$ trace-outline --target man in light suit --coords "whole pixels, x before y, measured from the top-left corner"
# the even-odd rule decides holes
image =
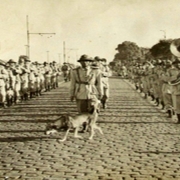
[[[88,113],[89,111],[92,98],[95,96],[100,99],[101,99],[102,95],[102,87],[103,89],[101,75],[100,71],[95,70],[90,67],[90,66],[93,61],[93,59],[86,55],[82,55],[78,61],[81,65],[81,66],[76,68],[72,70],[71,75],[70,93],[70,97],[71,101],[76,100],[77,108],[77,109],[80,114],[84,113]]]

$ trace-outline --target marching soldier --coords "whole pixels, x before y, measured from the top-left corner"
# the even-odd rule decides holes
[[[90,65],[93,61],[93,59],[86,55],[82,55],[78,61],[81,65],[81,67],[78,67],[73,70],[72,69],[70,91],[70,97],[71,101],[76,100],[77,108],[77,109],[80,114],[89,112],[90,106],[91,101],[94,96],[98,97],[100,99],[102,96],[102,86],[101,73],[97,71],[92,70],[90,67]]]

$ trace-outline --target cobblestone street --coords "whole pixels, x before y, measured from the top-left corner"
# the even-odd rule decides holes
[[[29,101],[18,104],[6,109],[0,109],[0,180],[11,180],[15,179],[26,180],[71,180],[75,179],[80,180],[180,180],[180,126],[167,117],[167,115],[149,101],[143,98],[130,84],[128,80],[124,80],[113,76],[110,80],[110,98],[107,109],[101,111],[99,116],[98,125],[103,129],[104,136],[97,132],[94,137],[94,140],[88,140],[89,133],[81,134],[85,139],[75,139],[71,132],[66,142],[58,143],[56,139],[64,137],[64,132],[51,136],[45,134],[45,128],[48,123],[58,118],[61,114],[69,112],[76,113],[76,107],[75,102],[70,102],[69,97],[69,83],[62,83],[59,88],[45,93],[41,96]]]

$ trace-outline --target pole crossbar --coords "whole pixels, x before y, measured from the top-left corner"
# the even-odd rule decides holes
[[[54,35],[57,33],[30,33],[29,31],[29,27],[28,14],[26,18],[27,32],[27,46],[26,44],[27,48],[26,54],[30,59],[30,36],[31,34],[44,35],[51,35],[49,34]]]

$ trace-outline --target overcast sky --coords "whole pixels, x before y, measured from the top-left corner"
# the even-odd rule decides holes
[[[49,50],[49,61],[59,61],[59,54],[60,52],[61,61],[63,61],[63,42],[66,41],[66,55],[72,62],[77,60],[76,55],[79,57],[83,54],[87,54],[93,57],[98,56],[106,58],[110,61],[113,59],[117,45],[125,41],[131,41],[142,47],[150,47],[163,38],[166,32],[167,38],[180,38],[180,0],[0,0],[0,5],[1,9],[0,16],[0,33],[1,37],[0,42],[0,59],[8,60],[11,58],[17,61],[19,55],[26,54],[27,36],[26,17],[28,14],[29,20],[29,33],[57,33],[53,36],[46,35],[42,36],[34,34],[30,34],[30,59],[33,61],[37,61],[42,62],[47,61],[48,52]],[[69,49],[79,49],[77,50],[67,50]]]

